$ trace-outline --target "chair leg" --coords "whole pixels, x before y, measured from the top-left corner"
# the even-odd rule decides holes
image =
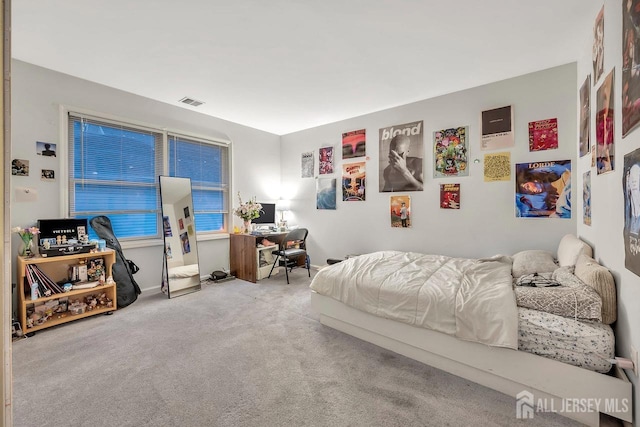
[[[308,271],[308,275],[310,278],[310,258],[307,254],[305,258],[305,263]]]
[[[276,264],[277,263],[280,256],[279,253],[276,257],[269,274],[268,277],[269,278],[270,278]]]
[[[287,268],[288,264],[288,260],[285,254],[283,257],[284,261],[284,265],[285,275],[286,273],[287,284],[290,284],[289,280],[289,276]]]

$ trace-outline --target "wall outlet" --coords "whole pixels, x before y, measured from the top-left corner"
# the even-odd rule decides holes
[[[638,352],[636,348],[632,345],[631,348],[631,359],[633,363],[633,370],[636,377],[638,377],[638,368],[639,370],[638,363]]]

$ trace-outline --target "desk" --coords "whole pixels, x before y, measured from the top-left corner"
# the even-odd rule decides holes
[[[265,233],[261,235],[243,234],[230,234],[230,270],[231,274],[240,279],[255,283],[258,279],[259,259],[258,251],[263,248],[258,248],[258,244],[265,238],[278,245],[282,244],[287,232],[273,232],[271,233]],[[299,260],[297,265],[304,265],[305,259]],[[274,250],[277,248],[272,246],[270,250]]]

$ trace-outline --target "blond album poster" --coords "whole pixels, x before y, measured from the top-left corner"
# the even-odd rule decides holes
[[[625,267],[640,277],[640,149],[637,149],[624,156],[624,171],[622,181],[624,199],[625,213],[623,236],[625,251]]]
[[[334,174],[334,156],[333,158],[334,152],[333,147],[323,147],[319,149],[319,175],[328,174]]]
[[[594,81],[593,82],[594,86],[596,85],[603,72],[604,56],[604,5],[596,17],[594,28],[594,39],[592,56]]]
[[[551,119],[542,120],[531,122],[530,121],[528,126],[529,132],[529,151],[541,151],[553,149],[558,149],[558,127],[557,118],[553,118]]]
[[[306,152],[301,154],[301,178],[309,178],[314,176],[314,157],[313,152]]]
[[[316,206],[318,210],[336,210],[336,178],[318,178],[316,181]]]
[[[571,160],[560,160],[558,161],[547,161],[516,164],[516,181],[515,194],[516,216],[523,218],[556,218],[571,219]]]
[[[580,116],[579,151],[580,158],[586,155],[590,152],[590,110],[591,76],[588,75],[580,89]]]
[[[423,121],[418,121],[379,129],[379,154],[379,192],[423,191],[423,159],[424,155],[423,136]]]
[[[396,228],[411,228],[411,197],[406,195],[401,196],[390,196],[390,211],[391,227]]]
[[[346,132],[342,134],[342,159],[348,159],[360,157],[364,157],[366,154],[366,132],[365,128],[360,130]]]
[[[481,144],[481,150],[492,150],[501,149],[514,146],[514,140],[513,123],[514,119],[512,106],[507,106],[490,110],[482,111],[481,116],[481,127],[482,131]]]
[[[467,143],[468,127],[458,127],[456,128],[445,129],[434,132],[434,178],[458,176],[468,176],[468,150]]]
[[[622,44],[622,136],[624,137],[640,123],[640,0],[626,0],[622,2],[623,7]]]
[[[583,221],[585,225],[591,225],[591,171],[588,171],[583,174]]]
[[[614,68],[606,77],[597,92],[596,112],[596,166],[598,174],[610,172],[614,170],[614,96]]]
[[[497,153],[484,155],[484,182],[506,181],[510,181],[511,177],[510,152],[501,152]]]
[[[365,185],[366,175],[366,162],[358,162],[354,163],[342,164],[342,201],[365,201],[366,199]]]
[[[440,208],[445,209],[460,209],[460,184],[440,184]]]

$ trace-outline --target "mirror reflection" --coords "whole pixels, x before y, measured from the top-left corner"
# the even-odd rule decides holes
[[[159,180],[162,210],[164,242],[164,255],[162,289],[170,298],[201,290],[195,222],[191,188],[191,180],[187,178],[160,176]]]

